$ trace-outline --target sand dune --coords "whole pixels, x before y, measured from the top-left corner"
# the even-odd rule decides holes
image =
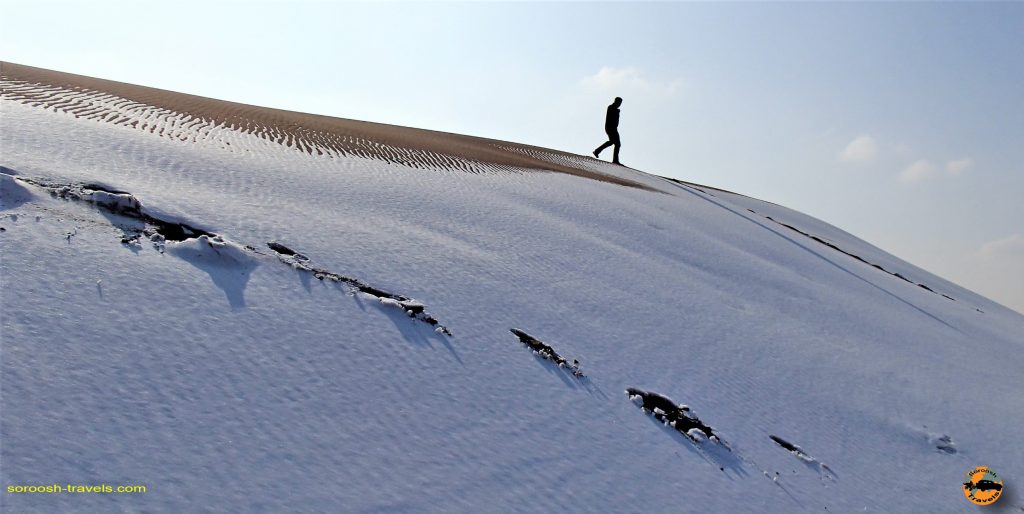
[[[17,489],[0,494],[0,512],[209,511],[337,512],[816,512],[963,512],[962,476],[981,463],[1008,477],[1024,477],[1023,317],[811,216],[752,198],[658,177],[585,157],[496,141],[273,110],[5,64],[0,135],[0,482]],[[53,484],[148,486],[147,494],[35,494]],[[644,184],[664,194],[604,182]]]
[[[525,145],[476,137],[261,107],[15,64],[2,61],[0,69],[4,99],[68,113],[77,117],[130,127],[165,137],[186,141],[218,139],[224,129],[250,134],[312,155],[323,156],[357,156],[422,169],[443,169],[477,173],[541,170],[564,173],[625,186],[650,189],[645,185],[595,170],[596,161],[588,157]]]

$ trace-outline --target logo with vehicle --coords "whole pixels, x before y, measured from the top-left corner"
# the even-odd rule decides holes
[[[964,493],[967,499],[973,503],[979,505],[989,505],[995,502],[1002,495],[1003,489],[1003,482],[994,471],[985,466],[979,466],[968,472],[966,476],[966,481],[962,484]]]

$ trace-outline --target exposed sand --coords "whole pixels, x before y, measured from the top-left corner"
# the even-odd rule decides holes
[[[642,184],[591,169],[598,163],[589,157],[508,142],[456,134],[361,121],[255,106],[4,62],[0,62],[0,78],[3,82],[3,98],[27,104],[69,113],[79,117],[128,126],[163,136],[192,141],[218,127],[241,131],[316,155],[353,155],[418,168],[438,167],[469,172],[542,170],[569,174],[630,187],[651,189]]]

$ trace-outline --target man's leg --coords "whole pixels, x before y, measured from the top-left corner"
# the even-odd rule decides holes
[[[595,149],[593,153],[595,157],[599,157],[599,155],[602,151],[608,147],[613,145],[614,143],[611,141],[607,141],[596,149]]]
[[[621,141],[617,132],[611,135],[611,141],[609,141],[609,144],[614,144],[613,163],[620,164],[619,159],[619,154],[621,146]]]

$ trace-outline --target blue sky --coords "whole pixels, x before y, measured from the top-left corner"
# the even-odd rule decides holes
[[[622,161],[638,169],[730,189],[791,207],[835,224],[903,258],[1023,312],[1024,305],[1024,3],[555,3],[121,2],[54,3],[1,1],[5,27],[0,32],[0,56],[9,61],[261,105],[503,139],[586,154],[603,141],[603,111],[613,96],[622,96]]]

